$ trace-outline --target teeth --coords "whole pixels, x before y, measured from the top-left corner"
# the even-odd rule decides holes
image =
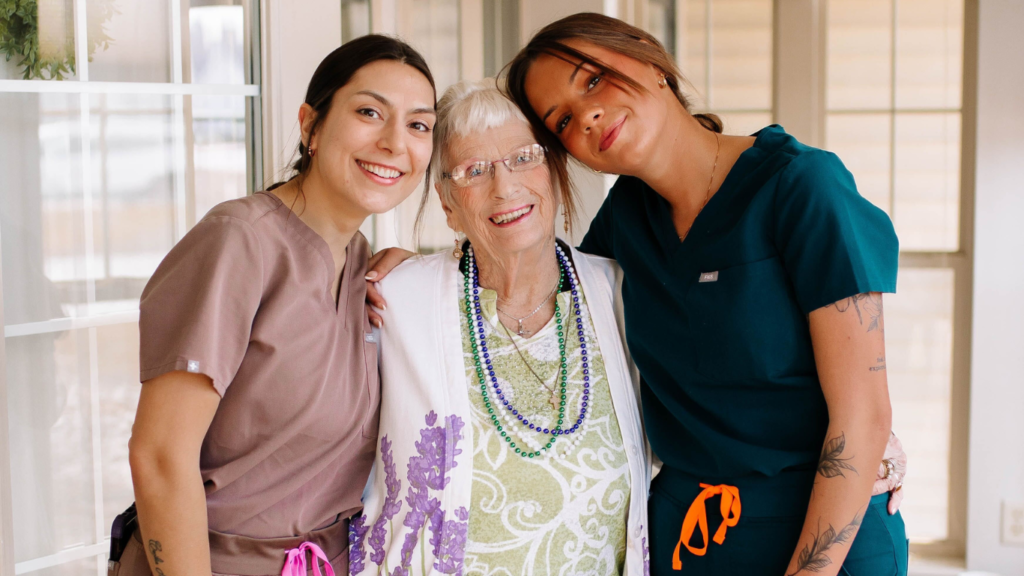
[[[370,164],[359,161],[357,162],[361,167],[370,172],[383,178],[393,179],[398,177],[403,174],[400,171],[373,164]]]
[[[503,224],[514,220],[528,213],[533,207],[526,207],[521,209],[492,218],[492,221],[497,224]]]

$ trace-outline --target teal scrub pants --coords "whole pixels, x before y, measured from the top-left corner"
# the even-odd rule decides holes
[[[722,544],[709,542],[705,556],[696,556],[680,545],[681,570],[673,570],[673,555],[679,541],[683,520],[694,499],[701,492],[700,481],[667,467],[653,480],[649,502],[649,555],[651,576],[784,576],[801,534],[815,471],[787,472],[773,479],[736,479],[732,481],[703,481],[707,484],[725,484],[738,487],[742,510],[736,526],[727,528]],[[903,519],[899,513],[890,516],[886,509],[888,494],[882,494],[872,498],[853,544],[837,544],[850,550],[838,574],[842,576],[907,576],[908,546]],[[720,495],[705,501],[709,539],[713,538],[723,519],[720,509]],[[701,547],[703,538],[698,528],[690,541],[691,546]]]

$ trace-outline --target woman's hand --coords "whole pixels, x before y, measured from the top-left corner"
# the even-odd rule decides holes
[[[873,489],[872,495],[882,494],[886,492],[890,493],[887,509],[890,515],[896,514],[904,497],[902,484],[907,470],[907,456],[903,449],[901,442],[895,434],[891,434],[883,456],[883,461],[880,465],[878,473]],[[886,460],[891,464],[891,468],[886,466]]]
[[[371,257],[368,263],[368,271],[365,277],[367,284],[367,294],[366,299],[370,322],[378,328],[382,327],[383,320],[377,309],[382,311],[386,310],[386,302],[376,289],[376,283],[383,279],[388,273],[401,263],[416,253],[395,247],[379,251]]]

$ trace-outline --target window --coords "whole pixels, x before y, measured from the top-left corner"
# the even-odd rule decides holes
[[[258,118],[258,74],[255,66],[257,15],[250,0],[121,0],[60,0],[39,3],[39,45],[49,62],[64,63],[63,82],[50,81],[50,72],[28,74],[19,57],[0,65],[0,173],[5,174],[0,196],[0,230],[5,371],[0,377],[0,400],[6,400],[10,455],[0,445],[0,484],[10,486],[10,501],[0,502],[3,525],[13,527],[2,561],[13,553],[14,575],[105,575],[110,522],[134,500],[126,449],[138,397],[138,299],[147,280],[168,250],[216,203],[247,194],[261,171],[253,118]]]
[[[827,18],[826,146],[838,154],[854,175],[861,193],[891,216],[900,239],[901,255],[897,294],[886,297],[887,359],[894,425],[912,462],[905,483],[912,496],[904,505],[908,536],[916,543],[963,541],[962,527],[952,521],[965,499],[956,484],[959,455],[952,450],[955,387],[967,386],[966,361],[956,354],[968,344],[955,342],[955,334],[965,332],[969,317],[970,254],[963,248],[963,206],[967,196],[961,190],[961,154],[964,29],[964,0],[829,0]]]
[[[695,109],[713,111],[723,119],[726,134],[750,134],[772,123],[773,25],[773,5],[771,0],[680,0],[677,4],[683,15],[681,25],[683,32],[678,38],[667,32],[660,32],[677,44],[676,52],[682,72],[696,92]],[[652,3],[650,15],[666,14],[670,11],[659,3]],[[651,30],[657,37],[659,32]]]

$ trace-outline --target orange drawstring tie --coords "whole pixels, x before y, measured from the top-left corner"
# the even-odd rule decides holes
[[[720,509],[723,519],[715,534],[713,540],[720,546],[724,541],[727,528],[736,526],[741,515],[741,506],[738,487],[723,485],[714,486],[707,484],[701,483],[700,487],[705,489],[696,498],[691,505],[684,518],[679,541],[674,551],[672,563],[674,570],[678,571],[682,569],[682,563],[680,557],[680,546],[685,546],[693,555],[702,556],[706,554],[709,543],[708,536],[708,525],[706,507],[706,500],[716,495],[721,495]],[[694,549],[689,543],[698,524],[703,536],[703,547]]]

